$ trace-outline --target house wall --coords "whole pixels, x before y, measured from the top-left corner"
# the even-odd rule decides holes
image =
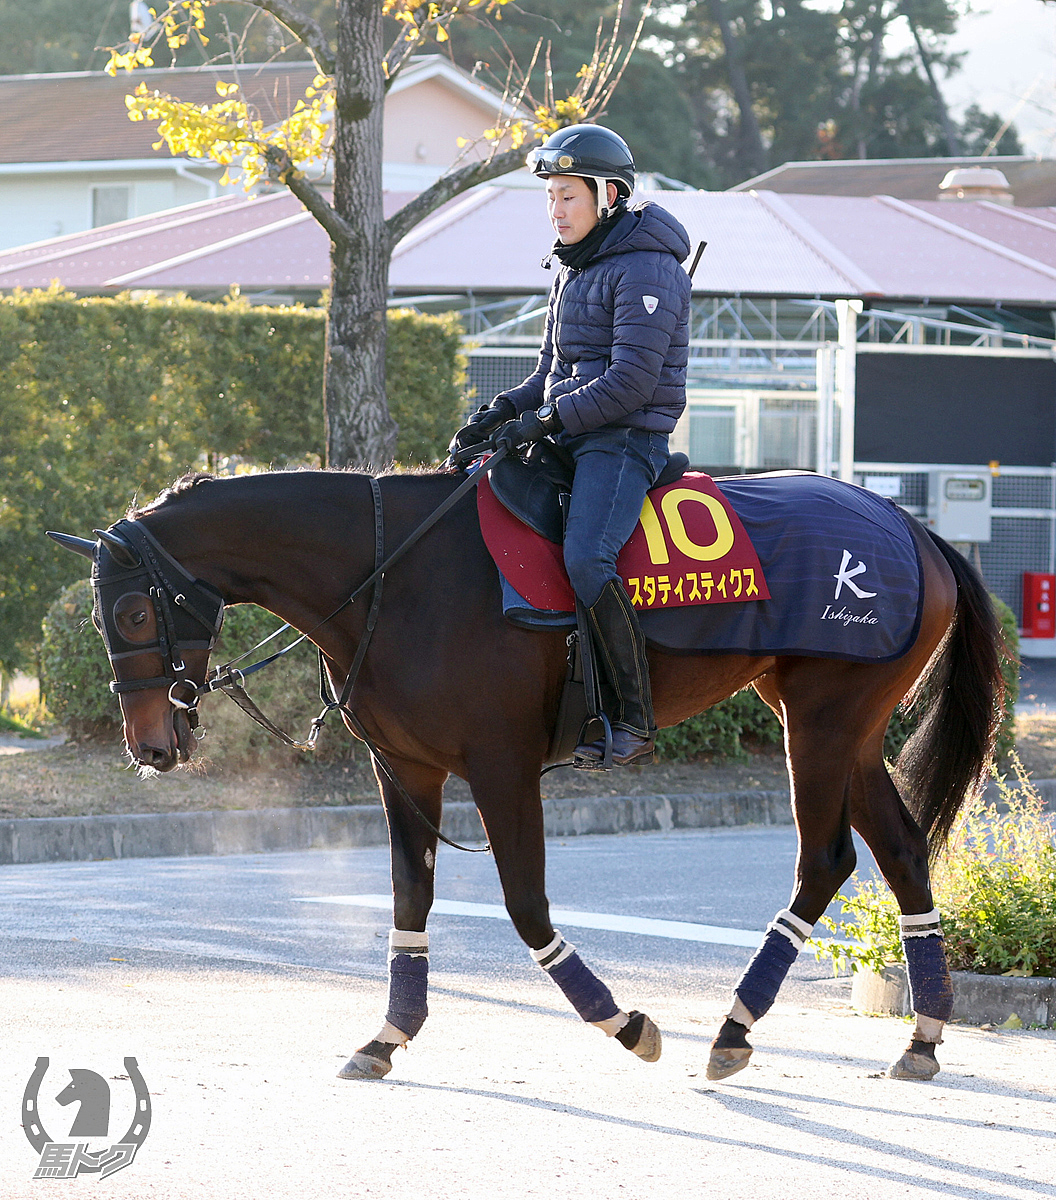
[[[453,92],[450,87],[433,78],[386,97],[384,121],[384,159],[386,163],[419,164],[446,170],[459,154],[458,137],[475,139],[496,123],[496,114],[489,115],[483,107]]]
[[[120,201],[120,194],[97,194],[97,189],[127,188],[127,212],[123,216],[130,218],[209,198],[212,190],[207,186],[206,179],[218,180],[221,170],[195,169],[202,181],[179,177],[173,170],[135,171],[124,168],[110,170],[100,169],[86,171],[0,174],[0,250],[90,229],[94,226],[93,215],[104,217],[115,210],[107,201]],[[113,219],[121,219],[120,205]]]

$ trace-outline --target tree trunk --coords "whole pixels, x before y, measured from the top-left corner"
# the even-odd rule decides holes
[[[347,233],[331,234],[331,289],[324,374],[327,466],[381,467],[393,458],[398,428],[388,413],[385,395],[386,307],[391,246],[384,221],[381,172],[384,95],[382,6],[375,0],[338,0],[338,49],[335,74],[334,207],[347,226]]]
[[[723,44],[731,87],[740,113],[739,132],[739,156],[742,166],[754,175],[762,174],[767,169],[767,156],[760,129],[753,107],[750,87],[744,67],[741,50],[722,0],[708,0],[712,17],[719,29]]]
[[[907,18],[928,82],[939,116],[949,155],[958,158],[962,153],[960,141],[934,72],[930,56],[926,49],[916,20],[907,14]]]

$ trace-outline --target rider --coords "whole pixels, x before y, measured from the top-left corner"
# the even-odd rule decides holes
[[[559,267],[550,292],[543,342],[536,368],[529,377],[476,412],[455,441],[465,446],[497,432],[496,443],[515,449],[550,436],[572,453],[575,471],[563,556],[572,586],[586,610],[597,642],[613,732],[613,762],[622,765],[651,761],[656,734],[644,637],[634,608],[616,572],[616,557],[640,518],[644,497],[668,462],[668,436],[685,407],[690,279],[681,265],[691,249],[685,228],[667,210],[651,202],[627,206],[635,184],[635,168],[629,146],[616,133],[593,124],[578,124],[555,132],[527,161],[534,174],[546,180],[548,215],[558,237],[543,266],[557,258]],[[604,740],[576,747],[577,766],[600,766]]]

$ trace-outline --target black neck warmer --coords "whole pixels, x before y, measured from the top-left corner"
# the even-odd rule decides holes
[[[624,205],[619,205],[615,212],[597,224],[587,235],[578,242],[566,245],[558,240],[541,264],[548,269],[552,258],[556,256],[563,265],[575,270],[582,270],[601,246],[607,236],[627,210]]]

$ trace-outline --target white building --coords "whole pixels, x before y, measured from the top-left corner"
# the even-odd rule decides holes
[[[231,67],[142,70],[113,78],[101,71],[0,77],[0,251],[240,191],[240,185],[222,186],[223,167],[154,149],[158,137],[154,123],[129,121],[124,98],[141,82],[195,104],[216,102],[216,82],[236,79]],[[460,137],[473,142],[509,108],[496,92],[436,54],[412,60],[394,82],[385,105],[383,185],[392,192],[418,191],[429,185],[461,155]],[[317,75],[311,62],[240,67],[237,75],[247,99],[267,124],[284,119]]]

